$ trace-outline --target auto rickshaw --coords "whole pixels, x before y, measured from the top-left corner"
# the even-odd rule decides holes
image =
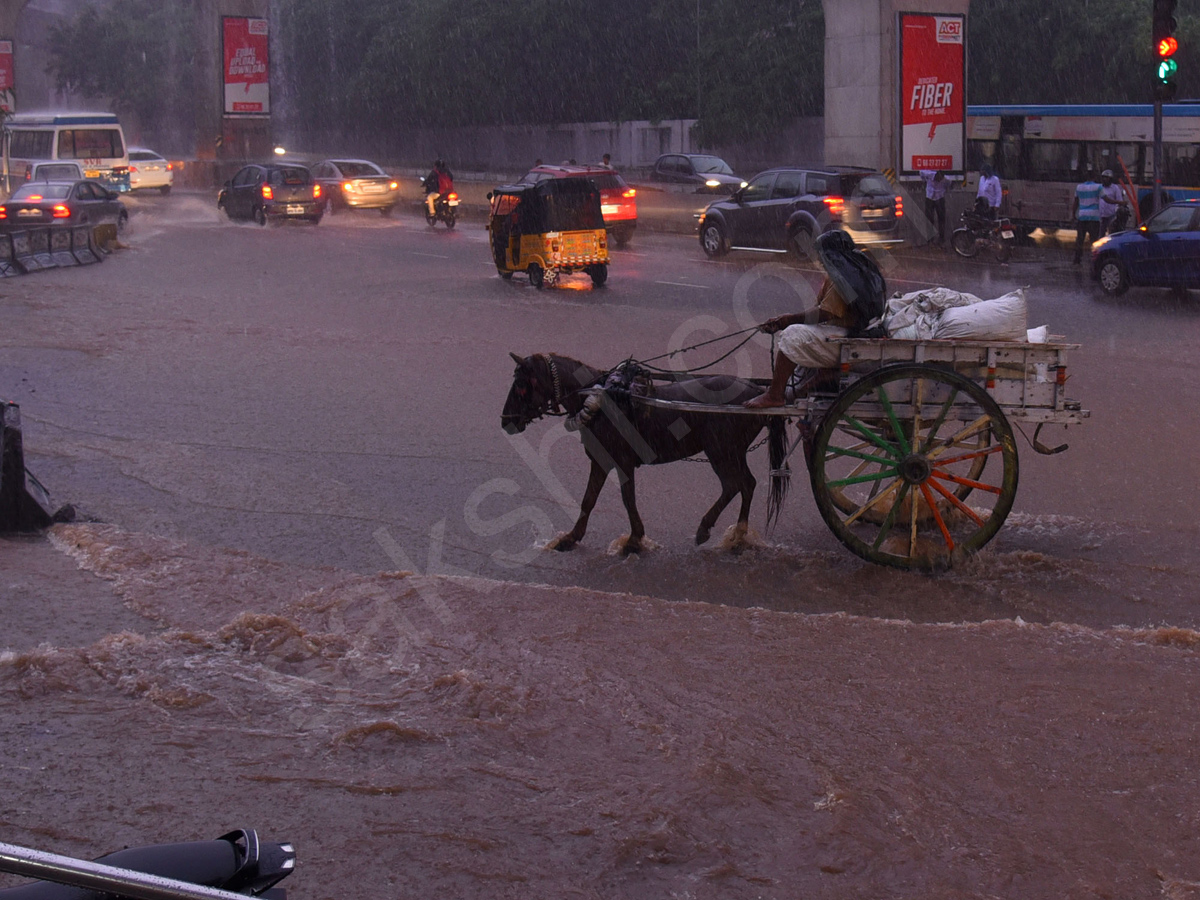
[[[597,287],[606,282],[609,256],[599,191],[591,179],[583,177],[547,179],[537,184],[504,185],[489,193],[490,207],[489,230],[494,261],[502,278],[509,279],[518,271],[526,273],[532,285],[539,289],[562,273],[585,271]]]

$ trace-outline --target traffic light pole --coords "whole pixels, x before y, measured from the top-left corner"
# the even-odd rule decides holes
[[[1154,174],[1153,187],[1153,212],[1157,213],[1162,207],[1162,178],[1163,158],[1162,135],[1162,102],[1157,100],[1154,104],[1153,133],[1153,170]]]

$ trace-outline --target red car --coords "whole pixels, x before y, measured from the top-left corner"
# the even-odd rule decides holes
[[[573,165],[543,165],[534,168],[521,180],[525,183],[534,184],[550,178],[587,177],[595,183],[601,194],[601,207],[605,227],[619,247],[624,247],[631,239],[637,224],[636,190],[627,184],[617,172],[603,166]]]

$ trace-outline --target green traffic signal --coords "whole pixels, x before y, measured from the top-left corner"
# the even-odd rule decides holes
[[[1169,58],[1161,61],[1158,66],[1157,71],[1157,76],[1160,82],[1168,82],[1174,77],[1178,69],[1178,66],[1175,60]]]

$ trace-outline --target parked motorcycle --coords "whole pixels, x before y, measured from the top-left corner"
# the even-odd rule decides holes
[[[34,883],[0,890],[0,900],[110,900],[114,897],[138,898],[142,900],[245,900],[246,896],[277,900],[286,900],[286,891],[274,886],[294,870],[296,859],[292,844],[261,842],[253,829],[240,829],[213,840],[125,848],[91,862],[0,842],[0,872],[41,879]]]
[[[427,201],[423,204],[426,221],[431,227],[435,227],[438,221],[442,221],[448,229],[453,229],[456,224],[457,209],[459,204],[459,197],[456,192],[452,191],[437,197],[434,213],[430,214]],[[422,176],[421,181],[423,187],[426,187],[426,179]],[[426,197],[429,192],[426,188]]]
[[[976,205],[976,209],[964,211],[961,218],[963,224],[952,233],[951,246],[962,257],[971,258],[977,255],[981,249],[988,248],[994,251],[998,261],[1005,262],[1010,258],[1015,244],[1015,233],[1008,218],[992,219]]]

